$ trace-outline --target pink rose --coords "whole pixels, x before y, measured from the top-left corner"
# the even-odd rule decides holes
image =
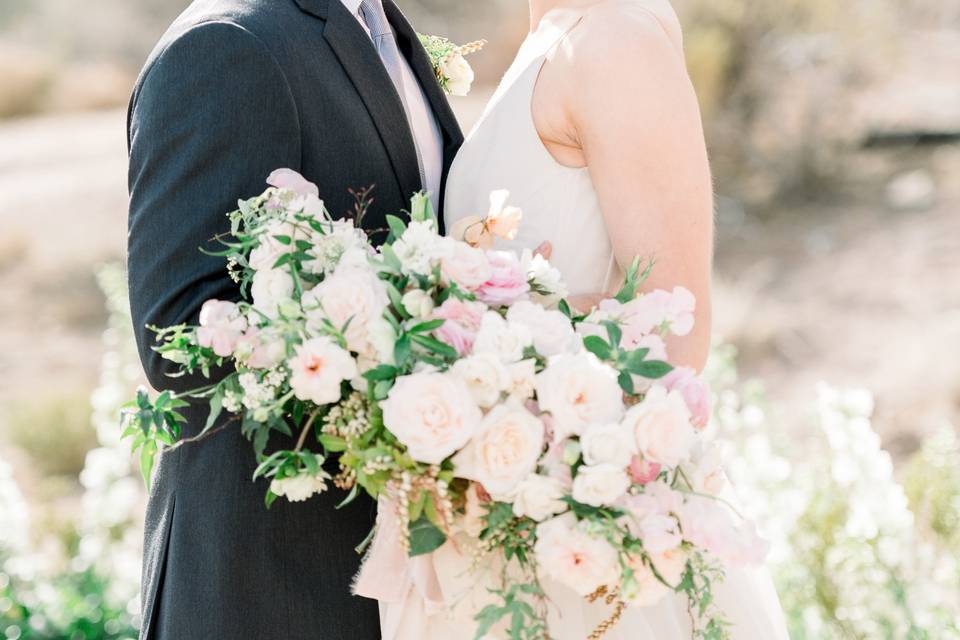
[[[715,555],[725,564],[732,567],[739,567],[758,564],[762,562],[768,551],[768,543],[759,536],[752,522],[734,523],[734,516],[717,501],[709,498],[689,495],[679,514],[684,539],[689,542]]]
[[[197,338],[200,346],[212,348],[215,354],[222,357],[226,357],[232,355],[242,334],[247,327],[247,321],[235,303],[210,299],[203,304],[199,317],[200,327],[197,332]]]
[[[509,252],[495,251],[488,251],[487,255],[491,269],[491,274],[488,280],[479,286],[476,293],[478,299],[492,306],[509,305],[521,299],[525,299],[529,292],[529,286],[526,274],[520,261],[515,254]]]
[[[629,468],[632,481],[636,484],[645,485],[655,480],[660,474],[662,467],[659,463],[652,462],[645,460],[641,455],[636,455],[632,457]]]
[[[274,187],[281,189],[289,190],[303,196],[319,196],[319,190],[316,185],[308,181],[300,174],[292,169],[282,168],[274,171],[267,177],[267,184]]]
[[[450,296],[441,306],[434,309],[431,318],[436,319],[442,319],[446,321],[434,333],[438,339],[454,347],[461,356],[470,353],[486,309],[484,304],[474,301],[464,301]]]
[[[694,369],[687,367],[677,367],[659,382],[669,391],[678,390],[683,397],[690,411],[692,424],[700,429],[705,428],[710,420],[712,408],[712,400],[710,390],[706,382],[696,374]]]
[[[256,369],[268,369],[273,367],[286,357],[286,344],[284,338],[278,335],[271,335],[255,327],[250,327],[239,340],[235,352],[236,357],[248,367]]]

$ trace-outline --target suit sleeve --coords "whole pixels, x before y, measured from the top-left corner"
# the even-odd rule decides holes
[[[197,25],[175,39],[146,70],[132,98],[128,125],[129,173],[128,280],[132,314],[139,351],[148,380],[154,388],[181,391],[209,383],[202,376],[170,377],[177,367],[154,352],[154,335],[146,325],[169,326],[181,323],[196,323],[202,303],[209,298],[237,300],[240,292],[227,275],[225,259],[203,255],[199,248],[221,249],[213,238],[230,230],[226,213],[236,208],[238,199],[257,195],[266,188],[265,179],[273,169],[284,167],[299,169],[301,158],[299,121],[293,97],[280,68],[263,42],[244,28],[224,21]]]

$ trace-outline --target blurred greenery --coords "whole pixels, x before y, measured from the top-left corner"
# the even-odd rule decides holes
[[[43,475],[58,475],[76,477],[83,467],[86,453],[96,445],[96,434],[90,422],[91,414],[89,390],[81,391],[72,391],[20,400],[13,405],[5,417],[7,440],[30,456],[32,466]]]

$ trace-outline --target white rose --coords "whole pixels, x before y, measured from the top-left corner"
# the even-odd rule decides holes
[[[675,467],[689,457],[692,448],[696,441],[697,433],[691,422],[691,415],[682,394],[676,390],[668,392],[662,386],[654,385],[649,391],[641,403],[631,408],[627,413],[624,422],[634,433],[639,451],[647,460],[662,464],[668,467]]]
[[[290,299],[294,291],[294,280],[288,272],[282,269],[266,269],[258,271],[254,274],[251,287],[251,295],[253,299],[253,306],[266,317],[273,319],[278,317],[278,308],[281,303]]]
[[[290,384],[297,398],[311,401],[319,405],[329,404],[338,401],[341,396],[341,383],[358,375],[358,371],[356,363],[349,353],[328,337],[312,338],[295,348],[295,356],[287,362],[291,372]]]
[[[401,302],[405,310],[415,319],[423,319],[429,317],[435,307],[434,302],[430,294],[421,289],[412,289],[403,295]]]
[[[727,479],[723,465],[723,458],[721,449],[714,443],[704,447],[696,447],[690,461],[682,465],[684,473],[690,481],[695,491],[717,496],[726,488]]]
[[[560,480],[556,478],[535,474],[531,474],[516,487],[513,505],[513,512],[518,517],[529,517],[539,522],[544,520],[567,509],[567,505],[562,499],[564,495],[564,487]]]
[[[522,254],[521,261],[531,285],[531,293],[533,300],[547,307],[553,306],[568,295],[569,291],[562,278],[560,271],[552,266],[546,258],[527,249]]]
[[[578,526],[576,519],[572,514],[567,513],[540,524],[537,528],[537,540],[534,551],[539,567],[545,575],[567,586],[583,597],[588,595],[601,586],[611,585],[619,581],[618,553],[606,540],[589,535]]]
[[[474,73],[471,67],[464,57],[459,52],[445,57],[441,62],[440,67],[441,74],[447,79],[447,91],[454,96],[466,96],[469,92],[474,79]]]
[[[512,363],[522,360],[525,348],[532,345],[533,339],[528,328],[524,325],[510,323],[494,311],[487,311],[482,318],[480,328],[474,342],[473,353],[493,353],[505,363]]]
[[[623,393],[617,381],[615,371],[602,363],[589,353],[582,352],[576,355],[563,355],[554,357],[537,377],[535,385],[541,410],[551,413],[554,423],[554,439],[559,441],[573,434],[579,435],[588,424],[618,422],[623,414]]]
[[[525,400],[533,397],[536,374],[536,361],[533,359],[527,359],[507,365],[507,369],[510,380],[505,390],[514,400]]]
[[[479,427],[482,415],[466,386],[456,377],[438,373],[416,373],[398,378],[386,400],[381,403],[384,424],[408,449],[411,456],[417,461],[429,464],[438,464],[467,443]]]
[[[353,352],[367,354],[370,348],[370,324],[382,317],[389,302],[385,284],[370,269],[342,266],[301,298],[308,321],[308,327],[315,331],[320,330],[323,319],[329,320],[339,331],[345,329],[344,334],[348,348]]]
[[[523,325],[527,327],[533,338],[533,345],[539,354],[546,357],[567,353],[575,352],[582,343],[569,320],[561,311],[547,310],[537,304],[527,301],[518,301],[509,308],[506,318],[509,322]]]
[[[619,423],[612,423],[604,425],[591,425],[586,428],[581,435],[580,440],[584,461],[590,465],[607,463],[625,469],[630,463],[633,456],[636,452],[635,436],[630,429]]]
[[[434,267],[445,254],[449,248],[442,237],[438,235],[432,221],[411,221],[401,237],[393,243],[392,248],[400,261],[403,273],[408,274],[430,275]]]
[[[285,497],[292,502],[301,502],[326,490],[327,486],[326,482],[331,476],[321,469],[316,474],[302,473],[292,477],[273,480],[270,485],[270,491],[279,497]],[[323,458],[318,456],[319,461],[322,465]]]
[[[496,499],[506,499],[521,481],[533,472],[543,449],[544,437],[544,424],[523,407],[512,405],[496,405],[485,418],[471,440],[453,459],[458,476],[479,482]]]
[[[506,368],[494,354],[488,353],[479,353],[457,361],[450,369],[451,374],[457,377],[465,383],[478,405],[485,409],[493,406],[499,401],[502,391],[509,386],[510,377]]]
[[[618,499],[625,494],[630,485],[630,480],[626,471],[622,468],[607,464],[589,466],[581,466],[573,483],[572,497],[578,502],[596,507],[611,505]]]
[[[485,251],[471,246],[466,243],[447,238],[449,249],[441,261],[441,273],[445,280],[456,284],[461,288],[469,291],[473,291],[489,280],[492,274],[492,269]]]

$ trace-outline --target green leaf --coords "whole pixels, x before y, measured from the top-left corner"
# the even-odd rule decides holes
[[[391,232],[391,238],[396,239],[400,238],[406,230],[406,225],[399,217],[392,215],[387,215],[386,220]]]
[[[144,443],[140,453],[140,469],[146,487],[149,489],[151,484],[152,472],[154,465],[157,448],[156,442],[151,440]]]
[[[415,334],[410,337],[415,343],[428,350],[448,358],[456,358],[458,355],[457,351],[451,346],[445,343],[431,337],[419,334]]]
[[[224,394],[222,390],[218,387],[217,391],[210,400],[210,411],[202,433],[206,432],[212,427],[222,411]]]
[[[400,273],[402,269],[402,264],[392,247],[388,244],[382,245],[380,250],[386,266],[396,273]]]
[[[610,360],[612,353],[612,349],[610,345],[600,337],[591,335],[584,338],[583,341],[585,348],[602,360]]]
[[[411,354],[412,349],[411,338],[407,335],[401,335],[395,344],[394,355],[394,359],[398,367],[404,367],[406,364]]]
[[[622,337],[622,332],[617,323],[609,320],[604,320],[601,324],[606,328],[609,339],[609,342],[614,348],[620,345]]]
[[[669,373],[673,370],[673,366],[666,362],[657,360],[645,360],[635,367],[631,369],[631,373],[650,379],[660,379]]]
[[[445,323],[445,319],[435,319],[416,324],[408,330],[411,333],[428,333],[433,331],[441,326]]]
[[[290,245],[292,241],[291,237],[286,235],[274,235],[273,238],[282,244],[286,245]]]
[[[625,368],[633,373],[637,372],[633,370],[642,364],[649,353],[649,348],[639,348],[627,354],[623,361]]]
[[[382,364],[364,373],[363,377],[369,381],[391,380],[397,376],[399,372],[396,367],[389,365]]]
[[[568,303],[565,299],[561,299],[558,304],[558,310],[562,312],[566,316],[571,319],[573,318],[573,314],[570,307]]]
[[[618,382],[625,393],[631,395],[635,395],[635,389],[632,377],[629,372],[621,371],[618,377]]]
[[[410,550],[410,556],[413,557],[430,553],[434,551],[444,544],[446,540],[445,534],[424,515],[409,524]]]
[[[348,505],[355,500],[359,493],[359,485],[355,483],[354,484],[349,493],[342,501],[334,507],[338,510]]]
[[[374,396],[376,400],[382,400],[386,399],[393,385],[393,380],[383,380],[378,382],[374,386]]]
[[[345,451],[347,448],[347,442],[342,438],[327,434],[323,434],[317,439],[327,452],[334,453]]]

